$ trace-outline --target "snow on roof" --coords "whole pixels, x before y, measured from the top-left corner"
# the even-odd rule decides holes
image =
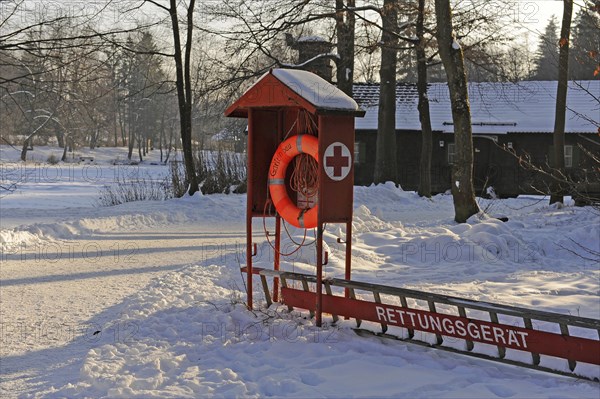
[[[278,68],[280,69],[273,69],[271,73],[280,81],[296,93],[318,108],[334,110],[359,111],[359,107],[356,101],[334,86],[322,78],[310,72],[299,70]]]
[[[473,126],[473,134],[498,134],[531,132],[548,133],[553,132],[557,81],[524,81],[516,83],[493,82],[469,83],[469,93]],[[597,133],[600,125],[600,105],[597,100],[600,96],[600,81],[570,82],[567,99],[566,132],[575,133]],[[418,97],[415,84],[399,84],[397,90],[396,130],[421,130],[417,107]],[[453,133],[453,125],[448,88],[445,83],[431,83],[428,89],[430,103],[432,130]],[[377,124],[379,85],[357,84],[354,87],[354,98],[366,111],[365,117],[356,119],[356,130],[377,130]]]

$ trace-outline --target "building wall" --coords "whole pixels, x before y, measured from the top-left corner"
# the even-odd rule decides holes
[[[515,196],[521,194],[538,194],[546,189],[548,182],[541,174],[533,172],[519,165],[519,160],[499,147],[507,147],[512,146],[516,154],[524,159],[528,156],[535,165],[546,166],[550,163],[549,155],[552,151],[552,133],[512,133],[484,138],[475,136],[473,140],[474,148],[474,187],[477,195],[486,195],[487,187],[492,186],[499,196]],[[412,191],[417,190],[419,181],[419,164],[421,148],[421,137],[419,131],[399,131],[397,136],[398,182],[404,190]],[[453,142],[453,134],[433,132],[432,162],[431,168],[432,178],[432,193],[442,193],[450,189],[451,181],[451,164],[448,158],[448,152]],[[376,148],[376,131],[366,131],[358,130],[356,134],[357,147],[360,154],[355,169],[355,185],[368,185],[373,182]],[[598,141],[596,134],[567,134],[565,144],[573,148],[572,167],[567,169],[567,173],[581,178],[592,169],[592,161],[579,150],[578,144],[600,157],[599,147],[588,140]],[[490,139],[496,137],[496,142]]]

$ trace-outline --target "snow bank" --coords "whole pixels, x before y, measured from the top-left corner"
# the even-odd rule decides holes
[[[4,250],[31,245],[44,240],[53,240],[76,239],[101,234],[108,234],[118,231],[135,231],[159,228],[165,226],[189,223],[218,223],[227,224],[236,223],[244,217],[244,196],[238,195],[219,195],[203,196],[198,193],[192,197],[187,197],[165,201],[148,201],[129,203],[108,208],[80,208],[74,209],[72,220],[50,223],[36,223],[0,230],[0,248]],[[99,215],[93,218],[93,214]]]
[[[521,369],[468,358],[384,339],[359,337],[350,329],[351,322],[343,322],[336,327],[315,328],[312,321],[287,313],[277,306],[249,313],[241,303],[235,270],[227,266],[195,265],[169,274],[132,297],[121,314],[120,322],[130,325],[131,334],[121,342],[106,345],[90,350],[73,382],[51,388],[39,394],[49,398],[70,397],[74,398],[97,397],[191,398],[209,396],[228,397],[360,397],[376,395],[382,397],[510,397],[514,396],[547,397],[549,392],[558,397],[593,397],[597,392],[597,385],[538,373],[524,373]]]
[[[212,233],[232,231],[243,238],[245,218],[245,195],[198,195],[169,201],[131,203],[109,208],[77,207],[51,211],[43,208],[2,208],[2,214],[20,221],[20,225],[0,230],[2,249],[42,240],[99,240],[148,231],[151,264],[170,268],[142,291],[127,291],[119,305],[85,321],[87,325],[100,326],[99,335],[121,332],[114,340],[102,339],[96,344],[73,342],[55,351],[77,368],[78,373],[61,373],[62,365],[44,361],[58,371],[42,381],[29,380],[38,397],[267,397],[574,397],[597,397],[598,386],[593,384],[460,356],[394,341],[355,336],[350,320],[318,330],[304,312],[287,313],[281,306],[249,312],[242,304],[245,284],[239,271],[244,246]],[[551,207],[533,197],[479,202],[482,209],[510,218],[506,224],[492,217],[477,216],[460,225],[453,221],[452,196],[439,195],[427,200],[390,184],[356,188],[353,247],[353,279],[596,318],[600,316],[597,251],[599,246],[600,216],[593,208]],[[7,255],[9,268],[3,267],[3,279],[8,278],[18,296],[26,285],[34,293],[39,284],[52,284],[52,280],[21,268],[22,264]],[[324,234],[330,263],[324,269],[327,276],[343,277],[345,246],[335,240],[343,235],[343,226],[328,225]],[[203,251],[188,242],[185,248],[160,248],[171,233],[202,240],[207,230],[222,254],[202,264]],[[305,247],[282,260],[282,270],[314,272],[314,235],[309,231]],[[86,288],[98,283],[95,272],[119,276],[129,268],[127,264],[110,265],[103,262],[93,263],[94,273],[86,273]],[[257,219],[254,227],[259,248],[255,266],[272,267],[273,260],[262,233],[262,221]],[[33,298],[28,309],[3,309],[3,319],[17,324],[23,314],[34,320],[40,309]],[[80,262],[60,262],[60,279],[81,280]],[[72,298],[57,284],[52,306],[67,312],[73,310]],[[291,238],[285,234],[281,247],[292,251],[303,238],[303,231],[290,228]],[[10,357],[11,364],[27,375],[41,372],[16,356]],[[123,274],[123,280],[111,282],[121,290],[132,290],[131,275]],[[27,352],[30,363],[42,345],[37,342]],[[56,213],[57,222],[42,222],[48,213]],[[255,299],[263,297],[259,284],[255,285]],[[194,259],[184,261],[179,249]],[[169,256],[174,261],[169,263],[161,256]]]

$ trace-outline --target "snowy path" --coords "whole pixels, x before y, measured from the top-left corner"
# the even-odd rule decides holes
[[[201,262],[208,256],[218,256],[217,245],[234,245],[244,239],[241,231],[227,232],[204,229],[201,233],[195,225],[180,225],[170,231],[154,231],[118,232],[86,236],[82,239],[44,242],[5,256],[0,273],[2,284],[2,300],[0,304],[0,317],[2,321],[2,393],[32,392],[50,381],[56,383],[58,371],[67,381],[79,372],[75,364],[73,369],[68,367],[70,363],[78,363],[90,348],[106,343],[117,341],[133,332],[115,322],[119,318],[120,304],[129,296],[145,287],[153,279],[159,278],[168,272]],[[96,331],[102,334],[91,335]]]

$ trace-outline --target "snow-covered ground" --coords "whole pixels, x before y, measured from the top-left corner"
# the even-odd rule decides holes
[[[260,308],[251,313],[244,308],[244,283],[238,267],[244,262],[245,197],[240,195],[197,196],[161,202],[131,203],[109,208],[96,207],[99,186],[110,184],[119,173],[165,176],[167,169],[150,161],[135,166],[113,165],[114,151],[102,148],[94,153],[95,164],[44,164],[49,149],[38,149],[41,163],[14,164],[19,152],[0,145],[2,176],[21,171],[25,177],[13,194],[0,198],[2,261],[0,272],[0,397],[9,397],[268,397],[450,397],[599,398],[600,384],[504,365],[374,337],[358,337],[350,320],[320,330],[299,311],[289,315],[282,307]],[[355,189],[353,279],[596,318],[600,318],[600,271],[594,253],[600,252],[600,214],[592,208],[552,207],[534,197],[481,202],[491,215],[509,217],[507,224],[493,218],[474,218],[467,224],[454,223],[451,196],[440,195],[428,200],[388,185]],[[325,235],[331,260],[324,270],[329,277],[343,275],[343,250],[335,239],[341,234],[339,226],[329,225]],[[313,273],[314,249],[308,246],[283,263],[283,269]],[[261,219],[254,225],[259,251],[257,265],[268,267],[270,258]],[[587,375],[600,377],[599,367],[583,368]],[[295,240],[303,238],[300,230],[292,230]],[[262,295],[256,283],[257,306]],[[283,248],[294,244],[287,239]]]

